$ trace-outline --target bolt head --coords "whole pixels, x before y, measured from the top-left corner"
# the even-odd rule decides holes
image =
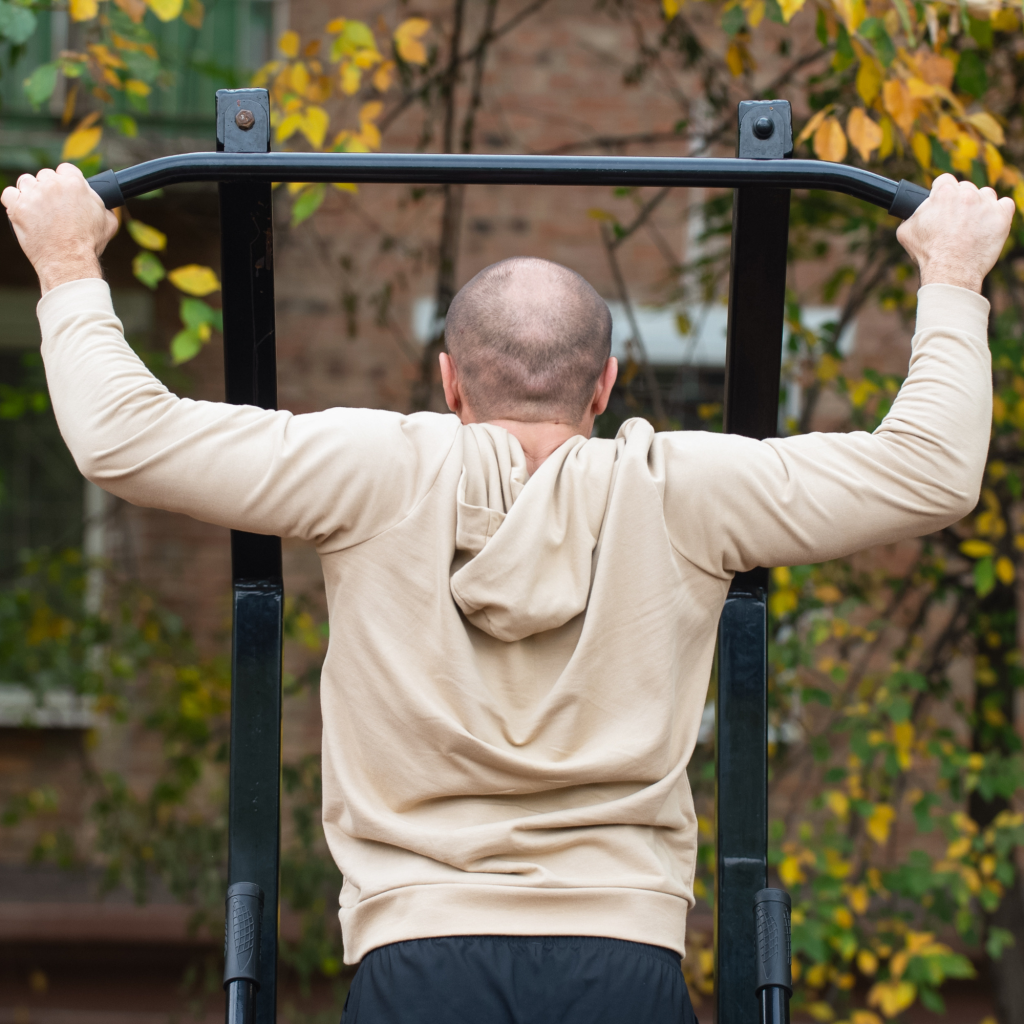
[[[772,119],[766,116],[762,116],[756,120],[753,126],[753,132],[758,139],[765,140],[771,137],[774,131],[774,123]]]
[[[243,109],[238,111],[235,117],[235,123],[241,130],[246,131],[250,130],[255,125],[255,117],[252,111],[247,109]]]

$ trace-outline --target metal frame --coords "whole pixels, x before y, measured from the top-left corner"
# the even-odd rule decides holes
[[[777,426],[790,189],[816,188],[847,193],[906,219],[928,195],[927,190],[846,165],[792,159],[792,119],[787,101],[741,102],[737,159],[389,154],[270,153],[270,105],[265,89],[221,90],[217,95],[217,152],[168,156],[89,179],[109,209],[158,187],[184,182],[217,181],[220,191],[226,392],[228,402],[276,409],[276,374],[271,181],[314,181],[735,187],[726,374],[725,430],[756,438],[772,437]],[[720,620],[716,730],[716,808],[717,854],[715,926],[717,1024],[788,1023],[789,918],[786,894],[767,889],[767,570],[756,569],[735,577]],[[225,983],[229,1024],[275,1024],[276,984],[280,808],[282,615],[281,540],[232,530],[233,603],[228,900]]]

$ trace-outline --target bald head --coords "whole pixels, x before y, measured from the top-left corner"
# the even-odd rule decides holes
[[[445,324],[446,347],[458,374],[467,401],[481,419],[507,418],[526,421],[563,420],[577,424],[586,415],[611,347],[611,317],[607,305],[584,278],[559,264],[540,259],[515,257],[484,268],[460,290],[450,305]]]

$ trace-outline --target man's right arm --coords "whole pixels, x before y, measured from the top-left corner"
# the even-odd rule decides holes
[[[385,411],[337,409],[307,415],[179,398],[168,391],[150,372],[126,343],[97,260],[113,230],[108,215],[76,167],[64,167],[19,179],[19,189],[7,188],[2,197],[24,248],[37,269],[44,294],[38,309],[43,339],[42,352],[53,406],[60,429],[83,475],[110,492],[136,504],[180,512],[211,523],[252,532],[297,537],[342,547],[364,540],[398,521],[429,487],[458,426],[454,418],[403,416]]]

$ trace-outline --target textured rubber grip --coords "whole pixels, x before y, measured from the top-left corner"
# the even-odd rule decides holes
[[[788,893],[779,889],[767,888],[758,891],[754,898],[754,911],[757,939],[756,976],[755,992],[768,986],[782,987],[792,994],[790,917],[791,901]]]
[[[108,169],[87,179],[87,183],[99,194],[107,209],[114,209],[124,205],[125,201],[121,189],[114,171]]]
[[[250,980],[258,990],[260,984],[259,967],[259,957],[264,896],[262,889],[253,883],[239,882],[231,885],[228,889],[226,902],[224,987],[234,980]]]
[[[896,193],[888,210],[889,214],[903,220],[908,219],[929,196],[930,191],[907,180],[903,179],[899,182]]]

